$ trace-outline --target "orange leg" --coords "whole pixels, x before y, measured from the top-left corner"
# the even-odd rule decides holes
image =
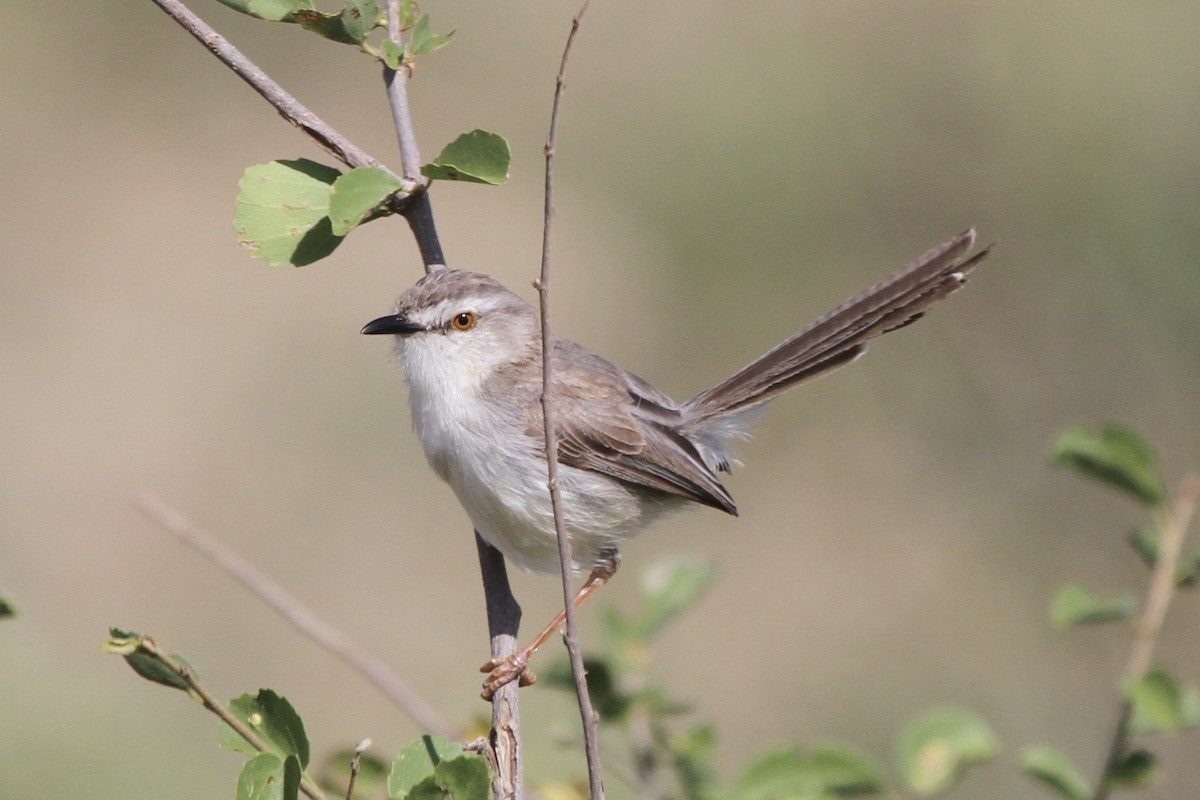
[[[520,679],[520,686],[530,685],[536,681],[536,675],[527,668],[530,659],[565,622],[565,610],[560,610],[555,616],[526,647],[503,659],[491,659],[480,667],[480,672],[489,673],[483,684],[482,698],[490,701],[498,689],[514,680]],[[573,600],[574,607],[578,609],[602,586],[615,574],[620,559],[615,555],[596,566],[577,592]]]

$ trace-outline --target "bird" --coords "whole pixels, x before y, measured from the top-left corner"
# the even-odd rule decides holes
[[[976,236],[973,227],[934,247],[874,285],[825,314],[727,378],[679,404],[645,381],[573,341],[553,338],[550,397],[556,421],[558,480],[565,530],[570,537],[574,574],[588,573],[573,602],[578,607],[615,574],[620,562],[620,545],[667,514],[695,504],[737,515],[737,506],[718,476],[735,466],[733,446],[760,416],[766,404],[784,391],[857,360],[874,337],[912,324],[933,304],[959,289],[992,246],[972,252]],[[521,570],[562,575],[548,484],[542,404],[542,343],[539,315],[532,305],[484,273],[443,267],[432,270],[399,297],[393,313],[368,322],[362,334],[392,334],[409,393],[412,422],[432,470],[451,487],[480,536]],[[511,681],[533,682],[528,660],[564,621],[562,611],[529,644],[510,657],[485,663],[484,698]]]

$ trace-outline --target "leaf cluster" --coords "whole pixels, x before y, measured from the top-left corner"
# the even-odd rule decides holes
[[[1130,735],[1180,731],[1200,724],[1200,695],[1195,688],[1177,681],[1163,668],[1157,666],[1139,675],[1128,676],[1119,687],[1125,712],[1116,735],[1118,746],[1094,789],[1065,755],[1050,746],[1034,745],[1022,752],[1021,763],[1024,772],[1063,799],[1076,800],[1105,795],[1111,790],[1151,786],[1160,772],[1155,756],[1144,748],[1130,749],[1121,746]],[[1132,428],[1115,422],[1095,427],[1076,425],[1059,434],[1051,448],[1051,460],[1088,480],[1112,489],[1150,511],[1152,523],[1129,536],[1129,545],[1151,571],[1159,564],[1163,526],[1170,523],[1170,499],[1154,448]],[[1061,588],[1050,605],[1050,621],[1058,628],[1104,624],[1133,620],[1136,628],[1145,629],[1146,621],[1137,619],[1140,606],[1132,593],[1104,597],[1074,582]],[[1175,588],[1190,588],[1200,577],[1200,549],[1182,557],[1174,567]]]
[[[234,223],[238,241],[269,265],[307,266],[332,254],[351,231],[364,222],[402,212],[407,197],[426,189],[413,174],[408,181],[384,166],[359,166],[346,171],[305,159],[279,160],[248,167],[239,183]],[[387,16],[379,0],[347,0],[338,12],[319,12],[310,0],[219,0],[228,7],[265,21],[294,24],[331,41],[356,46],[394,70],[411,69],[415,59],[440,49],[451,41],[453,31],[442,36],[432,31],[429,15],[420,12],[414,0],[402,0],[400,7],[400,40],[384,37],[378,47],[370,42],[372,33],[387,30]],[[501,185],[507,181],[511,157],[508,141],[494,132],[476,129],[461,135],[446,145],[437,157],[420,168],[425,179]]]
[[[113,628],[104,650],[123,656],[132,669],[145,679],[189,693],[223,720],[217,739],[223,747],[249,756],[237,779],[236,800],[297,800],[302,793],[315,800],[325,797],[316,781],[308,775],[311,756],[310,741],[300,715],[288,699],[268,688],[234,698],[224,709],[216,706],[198,681],[194,670],[178,654],[164,655],[151,638],[139,633]],[[365,789],[386,781],[387,800],[488,800],[490,796],[490,777],[486,759],[441,736],[423,736],[409,744],[397,756],[388,771],[379,760],[367,759]],[[327,787],[344,797],[350,780],[326,769]],[[357,776],[359,752],[344,761],[354,763]]]

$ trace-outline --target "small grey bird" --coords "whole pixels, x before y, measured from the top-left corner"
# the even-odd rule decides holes
[[[734,463],[731,442],[744,437],[766,402],[791,387],[858,359],[871,338],[914,322],[930,305],[958,289],[989,248],[970,254],[976,234],[972,228],[930,250],[890,276],[826,314],[728,378],[679,404],[645,381],[571,341],[555,338],[552,362],[552,397],[557,423],[560,494],[576,572],[592,571],[575,601],[578,606],[617,570],[620,544],[667,513],[697,502],[736,515],[735,502],[717,477]],[[443,268],[432,271],[400,296],[394,314],[368,322],[362,334],[393,334],[409,388],[413,423],[430,465],[453,489],[480,536],[521,569],[546,573],[561,573],[547,479],[542,412],[542,360],[539,315],[531,305],[485,274]],[[484,696],[524,673],[529,657],[562,622],[561,613],[530,646],[503,663],[488,662]]]

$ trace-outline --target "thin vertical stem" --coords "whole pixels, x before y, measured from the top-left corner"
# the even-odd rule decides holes
[[[394,70],[385,62],[383,66],[383,75],[400,153],[402,174],[405,179],[414,183],[416,187],[411,195],[403,199],[399,212],[404,216],[417,243],[426,272],[444,266],[446,262],[438,237],[432,212],[431,202],[427,192],[427,181],[420,172],[421,161],[407,95],[407,82],[410,72],[408,65],[402,64],[399,70]],[[387,37],[398,45],[403,45],[401,25],[400,0],[387,0]]]
[[[540,275],[536,285],[539,293],[541,322],[543,371],[542,400],[549,490],[560,557],[565,618],[565,642],[569,654],[583,726],[591,800],[604,800],[604,791],[600,760],[596,713],[593,707],[586,683],[586,675],[579,646],[572,584],[573,564],[570,539],[565,529],[558,479],[557,442],[552,394],[553,378],[552,372],[553,342],[549,313],[550,269],[553,221],[555,212],[553,186],[554,162],[558,125],[568,57],[582,18],[588,7],[588,0],[584,2],[574,19],[564,49],[557,77],[548,136],[545,148],[545,196],[543,245]]]

